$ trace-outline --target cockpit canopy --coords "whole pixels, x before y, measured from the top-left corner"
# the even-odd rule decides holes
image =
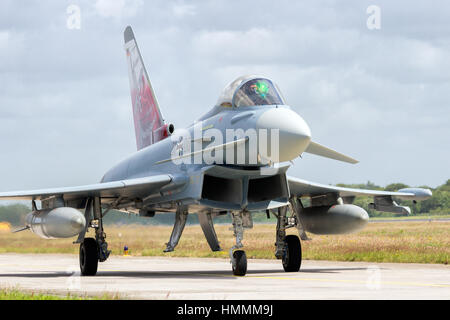
[[[224,107],[240,107],[266,105],[284,105],[285,103],[277,86],[270,80],[266,78],[252,75],[253,76],[243,76],[238,78],[232,82],[223,90],[221,95],[218,100],[217,105]]]

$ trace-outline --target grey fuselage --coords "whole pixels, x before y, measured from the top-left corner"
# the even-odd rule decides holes
[[[179,142],[179,134],[180,130],[176,130],[173,135],[138,151],[109,170],[104,176],[101,182],[107,182],[165,174],[172,175],[172,182],[166,189],[139,199],[129,199],[127,210],[133,210],[133,200],[143,203],[143,207],[149,210],[160,211],[174,211],[178,205],[186,205],[192,213],[201,210],[223,211],[232,210],[259,210],[286,205],[289,197],[288,186],[285,173],[288,166],[279,168],[273,172],[261,174],[261,168],[268,168],[267,164],[259,163],[248,164],[248,141],[246,141],[246,163],[240,165],[224,163],[220,164],[196,163],[185,163],[177,164],[170,160]],[[213,129],[219,130],[226,137],[226,129],[241,130],[256,129],[258,120],[264,112],[276,108],[291,109],[287,106],[268,105],[264,106],[251,106],[243,108],[226,107],[216,106],[196,122],[187,128],[183,135],[187,133],[194,139],[198,139],[194,132],[195,125],[201,125],[201,133]],[[214,142],[202,140],[200,145],[203,150]],[[261,188],[271,185],[273,192],[262,191]],[[195,150],[194,141],[192,141],[190,152]]]

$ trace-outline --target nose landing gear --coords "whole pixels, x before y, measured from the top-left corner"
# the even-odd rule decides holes
[[[236,238],[236,245],[230,249],[230,255],[232,267],[233,275],[238,276],[244,276],[247,271],[247,260],[245,251],[240,249],[244,247],[241,241],[242,241],[244,233],[243,214],[243,212],[231,212],[232,222],[234,234]],[[250,213],[244,213],[248,215],[247,219],[251,219]]]

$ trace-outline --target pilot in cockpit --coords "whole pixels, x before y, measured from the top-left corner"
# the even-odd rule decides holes
[[[217,105],[224,107],[246,107],[251,106],[274,105],[284,105],[285,103],[276,85],[270,80],[266,78],[257,76],[243,76],[238,78],[225,87],[218,101]]]
[[[237,107],[252,106],[267,105],[284,104],[281,98],[271,81],[267,79],[260,79],[253,79],[249,80],[242,85],[236,92],[234,98],[234,105]]]

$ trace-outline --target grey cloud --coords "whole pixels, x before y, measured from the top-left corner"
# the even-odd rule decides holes
[[[123,14],[114,8],[100,12],[93,1],[29,3],[25,8],[15,1],[3,1],[0,5],[0,120],[1,151],[0,190],[48,187],[96,182],[110,166],[135,150],[135,142],[122,33],[126,25],[132,24],[165,118],[179,127],[187,125],[212,107],[223,87],[239,75],[251,73],[265,74],[277,82],[290,105],[306,119],[312,129],[313,139],[359,159],[361,163],[355,166],[307,155],[295,162],[290,174],[325,183],[373,181],[383,185],[397,180],[414,185],[438,185],[445,181],[450,173],[444,159],[448,158],[449,133],[448,127],[450,31],[447,19],[450,6],[444,1],[434,1],[432,6],[404,1],[378,1],[382,11],[382,29],[377,31],[366,30],[366,9],[372,1],[315,1],[308,4],[290,1],[242,1],[234,3],[227,1],[158,1],[146,2]],[[66,7],[73,3],[81,8],[81,30],[66,29]]]

